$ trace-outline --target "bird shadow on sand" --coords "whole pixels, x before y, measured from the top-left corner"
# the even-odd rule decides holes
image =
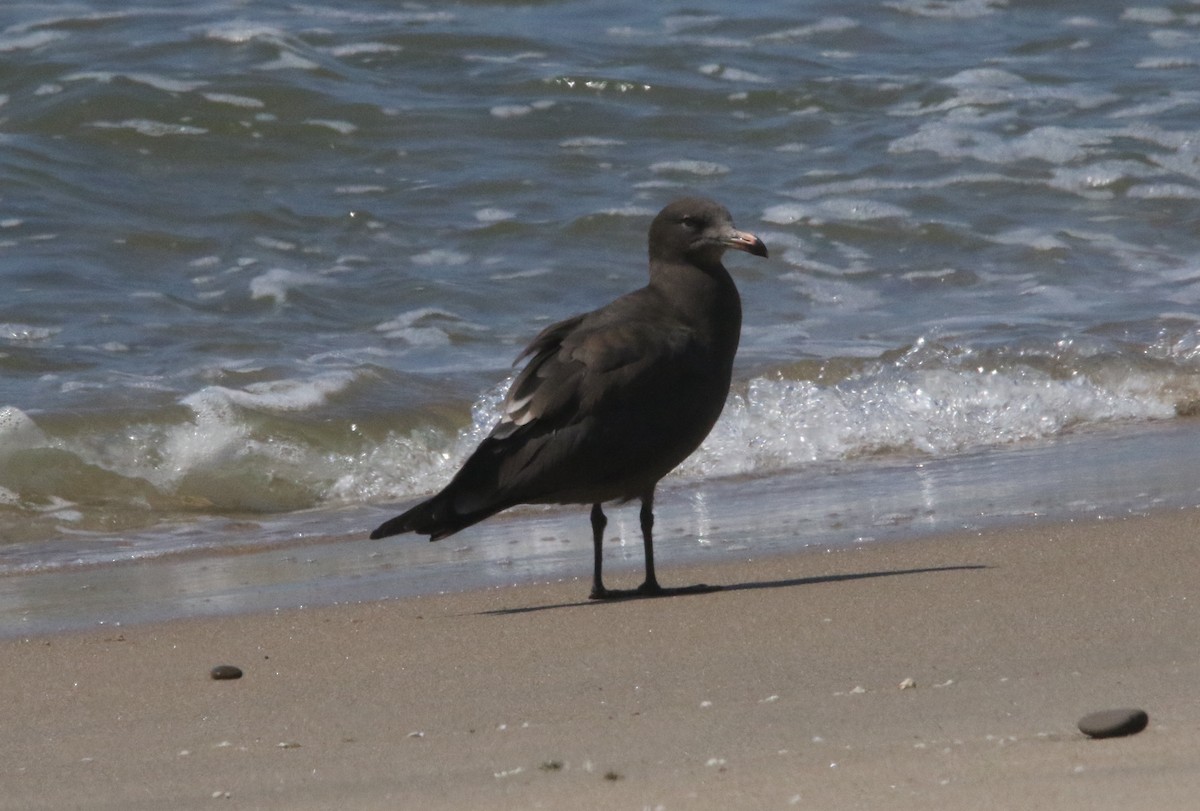
[[[679,594],[660,596],[631,595],[609,600],[583,600],[534,606],[483,611],[481,615],[505,616],[557,609],[586,606],[600,606],[639,600],[654,600],[676,598],[698,598],[706,594],[714,594],[767,589],[787,588],[886,577],[948,572],[981,570],[991,568],[983,564],[964,564],[943,566],[827,575],[776,580],[750,581],[719,586],[708,592],[693,594]]]

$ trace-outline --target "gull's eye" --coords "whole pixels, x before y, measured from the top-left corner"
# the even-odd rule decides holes
[[[699,218],[689,215],[682,218],[681,223],[683,226],[691,230],[701,230],[702,224]]]

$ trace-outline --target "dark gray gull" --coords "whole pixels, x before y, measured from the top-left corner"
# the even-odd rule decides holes
[[[667,589],[660,586],[655,575],[652,533],[654,493],[658,481],[690,455],[711,431],[726,401],[741,327],[741,302],[735,283],[720,260],[729,247],[766,258],[768,249],[757,236],[735,229],[729,211],[709,199],[690,197],[673,201],[656,216],[649,229],[649,284],[602,307],[546,327],[515,360],[529,359],[508,390],[500,421],[441,492],[378,527],[369,537],[376,539],[412,531],[438,541],[516,504],[590,504],[594,551],[592,599],[693,593],[716,589],[703,585]],[[640,521],[645,551],[645,581],[635,590],[609,590],[602,582],[602,536],[607,522],[601,503],[641,499]]]

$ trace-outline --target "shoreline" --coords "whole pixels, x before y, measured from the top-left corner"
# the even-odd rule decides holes
[[[719,582],[727,588],[712,594],[607,603],[589,602],[582,580],[299,609],[205,617],[0,641],[3,673],[15,693],[0,761],[6,764],[0,809],[212,807],[295,809],[615,807],[1038,808],[1186,808],[1199,789],[1200,707],[1188,698],[1200,673],[1200,625],[1197,621],[1200,509],[1172,510],[1142,516],[958,532],[916,539],[664,569],[664,582]],[[1093,741],[1073,728],[1087,711],[1137,706],[1150,712],[1150,728],[1130,738]],[[238,681],[213,682],[207,671],[217,664],[237,664],[246,674]]]
[[[668,482],[656,500],[658,558],[666,579],[676,567],[790,555],[809,548],[834,549],[903,541],[964,530],[1039,528],[1053,522],[1140,514],[1200,504],[1200,491],[1192,474],[1192,421],[1084,430],[1055,440],[936,457],[851,460],[835,465],[814,465],[769,476]],[[515,509],[434,545],[414,536],[368,541],[366,531],[394,513],[398,507],[340,509],[323,521],[314,514],[297,515],[290,534],[277,525],[269,539],[230,537],[217,545],[153,557],[0,574],[0,638],[132,625],[192,616],[204,617],[554,582],[584,581],[590,573],[591,545],[586,510],[581,507]],[[610,509],[605,572],[634,578],[642,569],[642,551],[635,504]]]

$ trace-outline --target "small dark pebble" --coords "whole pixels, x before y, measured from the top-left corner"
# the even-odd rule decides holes
[[[242,678],[243,672],[240,668],[230,665],[219,665],[212,668],[210,672],[211,678],[215,680],[230,680]]]
[[[1138,709],[1115,709],[1091,713],[1083,717],[1077,724],[1080,731],[1092,738],[1104,738],[1126,736],[1138,733],[1146,728],[1149,718],[1145,711]]]

